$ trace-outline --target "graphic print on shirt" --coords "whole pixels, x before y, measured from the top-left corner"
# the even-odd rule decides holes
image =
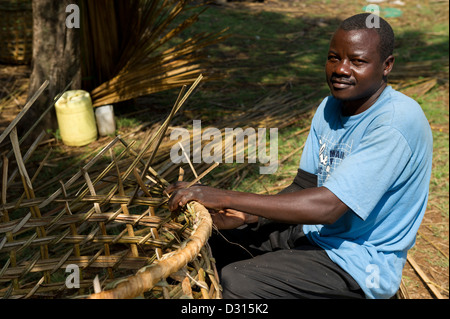
[[[318,186],[321,187],[325,182],[336,167],[338,167],[343,159],[348,155],[349,155],[352,149],[352,144],[345,143],[341,143],[338,141],[334,141],[333,138],[320,136],[319,141],[320,145],[319,152],[318,182]]]

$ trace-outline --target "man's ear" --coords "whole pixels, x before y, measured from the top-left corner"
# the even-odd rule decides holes
[[[384,62],[384,65],[383,76],[386,77],[389,75],[392,70],[394,65],[395,59],[393,55],[388,56]]]

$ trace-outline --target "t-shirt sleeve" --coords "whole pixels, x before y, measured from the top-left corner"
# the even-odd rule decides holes
[[[317,162],[319,151],[318,146],[319,144],[317,136],[313,126],[312,126],[304,146],[300,162],[299,168],[303,170],[312,174],[317,174],[317,170],[318,166]]]
[[[404,137],[399,131],[388,126],[380,126],[365,135],[357,148],[344,158],[341,163],[330,175],[323,185],[332,192],[353,211],[361,218],[365,220],[383,196],[390,188],[394,183],[398,183],[400,176],[405,176],[405,171],[407,164],[411,157],[411,150],[407,142]]]
[[[323,110],[329,98],[325,98],[321,103],[318,108],[312,120],[311,124],[311,128],[308,135],[307,139],[305,143],[300,161],[299,168],[303,170],[312,174],[317,174],[318,166],[319,143],[318,139],[318,135],[316,131],[316,127],[320,127],[320,124],[323,119]]]

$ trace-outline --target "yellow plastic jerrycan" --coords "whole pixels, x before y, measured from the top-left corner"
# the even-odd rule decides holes
[[[97,128],[92,103],[91,98],[88,92],[81,90],[66,91],[55,104],[57,119],[61,137],[64,144],[70,146],[81,146],[89,144],[97,139]]]

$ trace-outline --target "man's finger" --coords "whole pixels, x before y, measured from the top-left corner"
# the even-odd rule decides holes
[[[179,201],[178,200],[179,196],[177,196],[177,192],[175,191],[171,196],[168,202],[168,206],[170,211],[172,211],[177,210]]]
[[[171,196],[168,202],[169,210],[173,211],[187,204],[190,200],[188,194],[185,189],[176,189],[172,195]]]
[[[178,189],[184,188],[189,184],[186,182],[182,182],[178,181],[168,186],[165,190],[166,192],[170,194],[171,193]]]

